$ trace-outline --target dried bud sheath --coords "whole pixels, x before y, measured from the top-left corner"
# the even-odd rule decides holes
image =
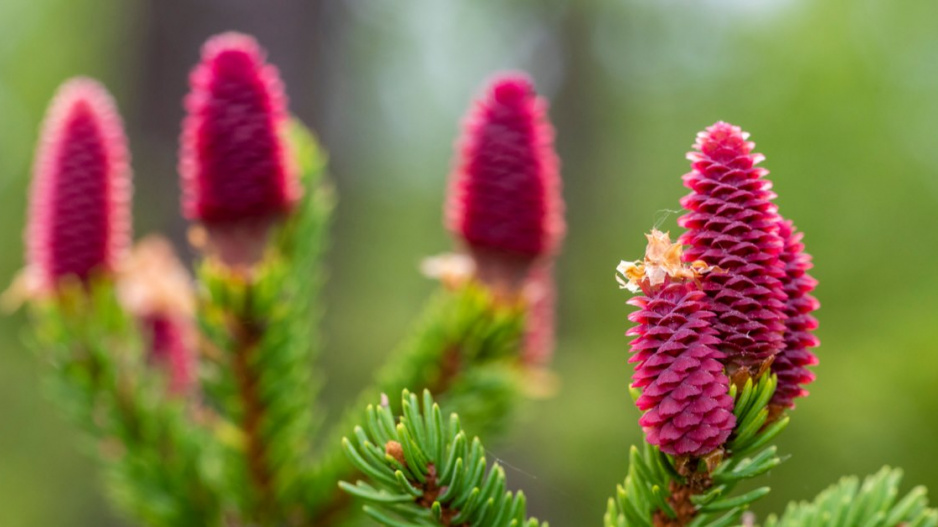
[[[109,273],[115,270],[128,248],[130,237],[130,210],[131,188],[128,150],[121,121],[112,98],[100,84],[88,78],[77,78],[67,82],[60,87],[51,104],[42,127],[33,174],[28,228],[26,234],[27,268],[38,289],[47,291],[53,289],[64,277],[73,276],[84,282],[95,272]]]

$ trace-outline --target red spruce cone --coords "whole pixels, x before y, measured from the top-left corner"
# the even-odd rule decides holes
[[[190,75],[191,92],[184,98],[187,115],[183,124],[180,163],[183,193],[183,210],[186,217],[209,225],[230,223],[247,218],[269,218],[289,211],[300,194],[300,186],[289,156],[284,134],[288,119],[284,89],[276,68],[264,63],[264,53],[252,37],[235,33],[227,33],[211,38],[202,48],[202,60]]]
[[[819,339],[812,333],[818,326],[818,321],[810,314],[821,306],[811,294],[818,282],[806,272],[812,267],[810,254],[804,253],[803,234],[796,231],[791,220],[780,222],[779,234],[784,241],[784,250],[780,256],[785,268],[784,289],[787,296],[785,311],[787,317],[783,349],[776,357],[771,370],[778,375],[778,385],[771,404],[781,407],[794,408],[794,398],[809,395],[803,386],[812,382],[816,376],[806,367],[818,364],[817,358],[809,349],[819,346]]]
[[[195,380],[195,369],[191,330],[191,326],[181,319],[165,314],[153,314],[140,320],[145,334],[150,338],[150,361],[167,369],[169,381],[168,388],[171,393],[181,394],[187,392],[192,386]]]
[[[768,170],[754,166],[764,158],[751,152],[754,145],[738,127],[719,121],[698,136],[694,151],[688,154],[693,170],[684,176],[685,185],[693,191],[680,202],[689,211],[677,221],[688,230],[679,241],[689,246],[684,254],[684,262],[700,260],[721,270],[704,276],[702,285],[710,300],[709,308],[717,315],[714,324],[720,341],[718,345],[725,354],[728,368],[731,373],[741,370],[753,375],[783,347],[785,295],[782,284],[784,272],[779,256],[782,250],[782,240],[778,233],[779,220],[770,181],[764,178]]]
[[[735,417],[732,412],[734,403],[729,394],[729,381],[724,372],[724,354],[714,346],[720,342],[713,327],[715,316],[708,308],[708,298],[699,286],[699,280],[714,270],[699,261],[685,267],[682,263],[682,248],[680,244],[671,244],[668,234],[652,230],[643,262],[621,262],[617,269],[620,287],[636,292],[640,290],[646,295],[633,298],[628,302],[640,309],[629,316],[630,320],[638,324],[626,333],[637,337],[631,343],[632,356],[630,362],[636,363],[632,386],[643,391],[635,403],[644,413],[639,422],[646,434],[648,442],[669,454],[701,457],[718,449],[727,440],[735,425]]]
[[[525,364],[541,366],[548,364],[552,358],[556,339],[556,286],[552,264],[541,264],[532,268],[524,288],[524,292],[527,302],[527,315],[523,346],[522,359]]]
[[[112,272],[129,246],[131,186],[128,151],[121,121],[112,98],[98,82],[86,78],[75,78],[60,86],[51,104],[42,127],[32,181],[29,224],[26,235],[28,271],[39,290],[53,290],[62,277],[73,276],[86,283],[93,271]]]
[[[494,80],[467,117],[456,166],[451,176],[445,215],[447,227],[465,243],[475,260],[478,274],[486,283],[502,283],[517,289],[533,261],[556,250],[564,231],[563,208],[557,157],[553,150],[553,130],[546,117],[546,102],[537,96],[530,80],[522,74],[508,74]]]
[[[691,281],[672,281],[669,277],[661,288],[649,291],[649,296],[632,298],[629,303],[641,308],[628,317],[637,324],[626,334],[638,336],[631,343],[633,354],[629,362],[636,363],[633,386],[643,390],[636,403],[640,410],[646,411],[639,421],[650,444],[657,445],[663,452],[673,455],[703,456],[717,449],[727,440],[735,425],[732,398],[728,395],[729,383],[722,364],[723,354],[714,347],[720,342],[712,326],[714,314],[706,310],[708,297]]]
[[[188,394],[196,384],[197,340],[197,331],[195,319],[195,297],[192,280],[184,265],[178,259],[170,242],[162,237],[150,235],[138,242],[123,268],[118,285],[118,297],[124,309],[136,319],[143,333],[148,349],[147,357],[151,365],[166,371],[169,391],[176,394]]]

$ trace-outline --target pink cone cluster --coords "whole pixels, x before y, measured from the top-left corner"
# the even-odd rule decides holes
[[[683,177],[685,184],[692,192],[680,201],[689,212],[677,220],[687,230],[680,241],[688,246],[683,258],[688,262],[699,260],[722,269],[704,277],[702,285],[710,300],[709,307],[716,315],[714,323],[730,371],[742,370],[754,374],[783,348],[784,316],[786,296],[782,284],[785,273],[780,257],[783,242],[778,232],[780,220],[770,182],[764,177],[768,171],[756,166],[764,157],[752,153],[753,144],[738,127],[720,121],[698,135],[695,150],[688,155],[692,163],[692,171]]]
[[[819,303],[811,294],[818,282],[806,272],[812,267],[810,256],[804,252],[802,233],[796,232],[793,224],[790,220],[781,222],[779,233],[785,243],[781,258],[785,269],[784,290],[786,294],[784,348],[776,357],[772,365],[772,371],[778,375],[778,384],[771,403],[783,407],[794,407],[794,399],[809,394],[803,387],[814,380],[814,374],[806,368],[818,363],[817,357],[809,350],[819,345],[819,340],[812,332],[818,327],[818,321],[810,314],[819,308]]]
[[[808,367],[818,362],[811,349],[819,344],[812,332],[818,325],[811,313],[820,306],[811,294],[817,282],[807,273],[812,264],[791,221],[783,221],[777,210],[766,170],[757,166],[763,156],[752,153],[753,145],[739,128],[720,121],[698,135],[695,151],[688,154],[693,170],[683,178],[691,193],[680,201],[688,212],[677,221],[687,230],[673,246],[666,235],[653,230],[644,262],[620,263],[620,286],[646,294],[629,301],[640,309],[629,317],[639,325],[630,330],[635,371],[632,387],[642,389],[636,405],[645,412],[640,420],[649,441],[668,454],[699,456],[715,451],[727,440],[735,425],[727,372],[744,378],[764,373],[769,363],[779,382],[771,403],[777,409],[794,407],[793,399],[807,394],[803,387],[815,379]]]
[[[632,386],[643,390],[636,403],[644,413],[639,422],[649,442],[670,455],[702,456],[716,450],[727,440],[735,425],[732,399],[728,394],[729,381],[724,373],[722,353],[715,347],[720,343],[712,326],[714,314],[707,310],[707,297],[692,280],[673,281],[669,278],[661,287],[646,288],[647,296],[635,297],[628,302],[640,308],[628,318],[638,324],[626,333],[637,337],[630,343],[634,354],[629,361],[636,364]]]
[[[52,290],[64,277],[71,276],[86,282],[94,271],[112,272],[129,246],[131,185],[126,139],[113,99],[101,85],[91,79],[77,78],[63,84],[53,99],[42,127],[32,182],[29,225],[26,234],[28,268],[39,290]]]
[[[288,118],[284,88],[275,68],[265,63],[263,52],[253,38],[235,33],[226,33],[210,39],[203,47],[201,60],[190,76],[191,90],[185,100],[187,115],[183,127],[180,162],[183,192],[183,211],[187,218],[209,224],[226,224],[249,218],[272,217],[289,211],[300,194],[298,178],[291,163],[284,136]]]
[[[537,96],[530,80],[522,74],[507,74],[494,80],[468,115],[455,169],[451,177],[445,217],[447,226],[472,252],[481,273],[487,273],[489,267],[510,267],[514,262],[524,270],[531,262],[554,251],[558,246],[564,230],[563,209],[557,158],[553,150],[553,130],[546,117],[546,102]]]

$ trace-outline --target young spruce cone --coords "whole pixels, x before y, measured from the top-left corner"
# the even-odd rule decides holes
[[[183,126],[180,161],[183,195],[183,212],[187,218],[211,225],[227,224],[247,218],[266,218],[288,212],[300,194],[298,178],[290,160],[284,134],[288,118],[284,88],[275,67],[265,63],[263,51],[252,37],[235,33],[226,33],[212,38],[203,46],[202,59],[190,75],[191,92],[185,98],[186,117]]]
[[[717,450],[727,439],[735,426],[732,398],[728,395],[729,381],[724,372],[723,355],[715,346],[720,342],[713,327],[715,315],[707,310],[708,298],[696,283],[700,275],[709,271],[701,263],[687,269],[681,263],[681,248],[679,244],[671,244],[666,234],[654,231],[649,237],[648,250],[643,264],[622,263],[618,269],[628,281],[620,280],[621,286],[634,290],[640,289],[646,294],[629,300],[640,309],[630,314],[629,319],[638,324],[626,333],[637,337],[631,343],[635,367],[632,386],[643,391],[635,403],[644,413],[639,422],[646,434],[648,442],[655,445],[667,454],[700,457]]]
[[[42,127],[33,176],[28,227],[26,235],[28,273],[35,289],[47,291],[53,289],[63,277],[73,276],[84,282],[89,279],[93,271],[112,272],[128,249],[130,237],[130,200],[131,188],[128,150],[121,121],[112,98],[100,84],[88,78],[75,78],[62,85],[53,99]]]
[[[553,130],[546,116],[546,102],[537,96],[530,80],[522,74],[508,74],[494,80],[467,117],[455,168],[451,176],[445,214],[446,226],[465,244],[475,261],[477,273],[483,281],[517,287],[534,261],[556,250],[564,231],[563,210],[557,157],[553,149]]]
[[[718,346],[725,354],[729,371],[755,374],[783,348],[785,294],[781,281],[785,273],[779,258],[783,244],[778,232],[779,219],[770,182],[765,177],[767,170],[755,166],[764,156],[752,153],[753,144],[739,128],[720,121],[698,135],[695,151],[687,155],[692,162],[692,171],[684,176],[685,185],[693,191],[680,202],[689,211],[677,221],[688,230],[679,240],[688,246],[683,261],[700,261],[723,270],[703,276],[702,287],[710,299],[709,308],[717,315],[714,324],[720,341]]]
[[[772,400],[774,406],[794,408],[794,398],[808,395],[803,386],[812,382],[816,376],[806,367],[817,364],[817,358],[809,349],[819,346],[819,340],[812,332],[818,327],[818,321],[810,314],[819,308],[819,302],[810,294],[818,282],[806,272],[812,267],[810,254],[804,253],[803,234],[795,231],[794,224],[790,220],[781,222],[779,232],[784,241],[784,248],[781,259],[785,267],[784,288],[787,298],[785,307],[786,325],[783,350],[777,355],[771,369],[778,375],[778,385]]]

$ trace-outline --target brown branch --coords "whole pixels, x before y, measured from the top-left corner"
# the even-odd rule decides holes
[[[433,383],[428,384],[425,388],[429,390],[432,394],[440,394],[448,390],[459,375],[463,369],[463,360],[460,345],[450,345],[443,352],[439,365],[439,375]],[[424,388],[420,386],[415,393],[420,393]]]
[[[689,524],[696,515],[697,511],[690,499],[693,494],[689,486],[683,485],[673,480],[669,486],[670,495],[668,498],[668,503],[672,508],[676,514],[676,518],[671,518],[662,511],[656,511],[653,518],[653,525],[656,527],[681,527]]]
[[[245,454],[249,477],[256,494],[260,513],[263,517],[273,512],[275,506],[272,494],[272,476],[266,458],[265,442],[259,431],[267,408],[258,393],[258,376],[250,365],[263,334],[263,327],[259,322],[248,316],[244,316],[236,319],[231,325],[231,333],[235,338],[236,345],[233,351],[231,365],[237,385],[239,398],[242,404],[242,412],[240,426],[245,438]]]
[[[427,509],[431,509],[433,505],[441,494],[446,490],[446,487],[440,485],[436,468],[433,463],[429,463],[427,467],[428,474],[424,483],[412,481],[410,483],[424,492],[416,501],[417,504]],[[453,523],[454,518],[461,512],[457,509],[440,505],[442,513],[440,520],[442,525],[448,527],[469,527],[469,523],[465,522],[459,523]],[[385,446],[385,453],[397,460],[401,465],[406,466],[406,460],[404,456],[402,445],[395,441],[389,441]]]
[[[418,504],[428,509],[432,508],[433,504],[439,496],[446,488],[438,485],[438,477],[435,465],[431,463],[427,466],[428,474],[425,482],[422,487],[424,493],[417,501]],[[469,527],[469,523],[465,522],[457,524],[453,523],[454,519],[460,512],[458,509],[442,506],[440,511],[442,511],[440,521],[443,526],[452,527]]]
[[[675,459],[675,468],[680,475],[684,477],[684,482],[673,481],[669,482],[669,493],[668,502],[677,517],[672,518],[660,510],[655,512],[653,518],[653,526],[658,527],[682,527],[688,525],[696,516],[698,512],[696,507],[691,500],[692,496],[704,493],[712,487],[713,483],[710,473],[719,465],[723,458],[724,452],[719,449],[701,458],[686,456],[680,456]],[[705,466],[703,470],[698,469],[701,459]]]

